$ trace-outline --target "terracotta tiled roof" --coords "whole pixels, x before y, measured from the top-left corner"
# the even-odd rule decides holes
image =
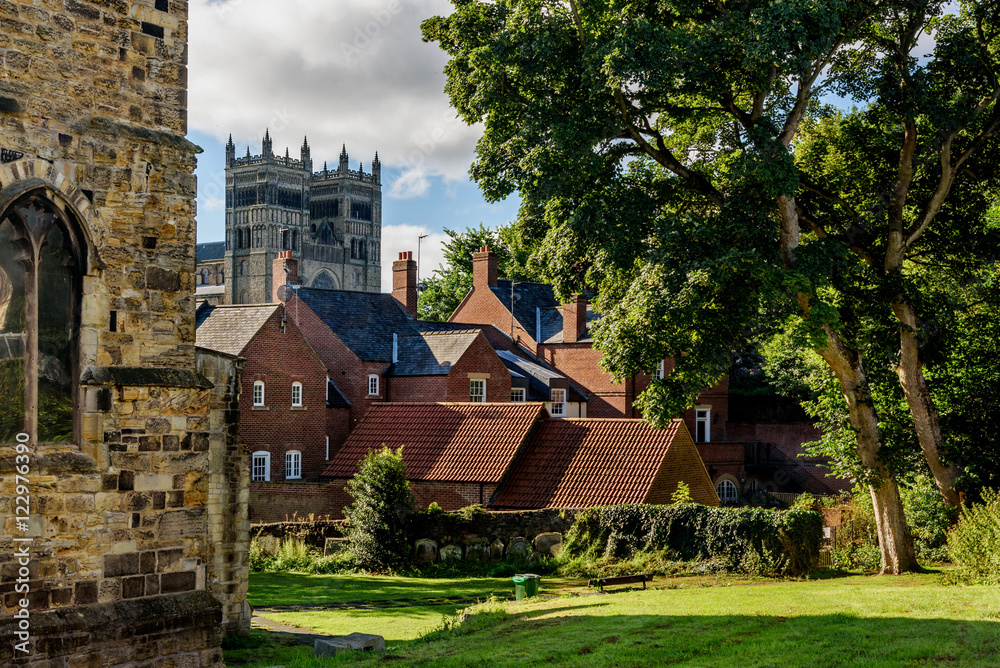
[[[662,430],[655,429],[643,420],[601,419],[545,419],[533,438],[530,446],[516,464],[493,505],[503,508],[575,508],[607,504],[640,503],[645,501],[670,447],[682,425],[681,420],[675,420]]]
[[[541,403],[490,404],[486,403],[375,403],[336,454],[323,474],[332,478],[349,478],[355,474],[359,463],[367,452],[387,446],[394,450],[402,446],[409,480],[497,483],[501,480],[537,422],[548,415]]]

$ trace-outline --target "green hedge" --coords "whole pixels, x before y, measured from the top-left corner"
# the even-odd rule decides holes
[[[625,505],[594,507],[581,512],[566,537],[560,559],[628,559],[641,552],[665,551],[680,561],[715,561],[728,570],[764,574],[800,575],[812,571],[818,562],[823,526],[822,516],[817,512],[805,510],[778,511],[755,508],[716,508],[695,504],[674,505]]]

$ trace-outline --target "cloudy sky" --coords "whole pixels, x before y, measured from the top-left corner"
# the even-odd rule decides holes
[[[467,175],[479,131],[457,120],[443,92],[445,55],[435,44],[422,43],[418,24],[429,16],[450,13],[449,0],[281,0],[192,0],[190,6],[189,137],[206,150],[199,158],[199,242],[224,239],[224,144],[231,132],[239,155],[261,152],[260,141],[266,127],[270,129],[276,154],[287,146],[297,159],[304,135],[308,137],[316,170],[325,160],[336,164],[342,144],[346,144],[354,170],[362,162],[368,172],[376,150],[383,164],[383,286],[391,286],[391,261],[400,250],[415,250],[418,234],[430,235],[422,243],[422,274],[427,274],[440,263],[443,228],[462,229],[483,222],[493,227],[515,218],[517,201],[487,204]]]

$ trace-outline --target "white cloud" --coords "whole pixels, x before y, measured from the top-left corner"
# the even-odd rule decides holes
[[[316,170],[325,161],[336,162],[342,144],[347,143],[352,168],[363,161],[367,172],[376,150],[385,166],[401,168],[400,183],[387,185],[386,196],[403,198],[424,196],[430,176],[465,180],[481,128],[471,128],[457,120],[443,91],[446,56],[436,44],[421,42],[420,21],[452,10],[449,0],[339,0],[335,3],[310,0],[282,0],[279,12],[273,0],[192,0],[190,7],[190,127],[224,140],[232,133],[239,153],[260,152],[260,140],[266,126],[271,130],[276,154],[288,147],[296,158],[304,135],[308,135]]]
[[[381,264],[382,270],[381,280],[383,292],[392,292],[392,262],[398,259],[400,252],[412,251],[415,260],[418,256],[418,235],[429,235],[420,242],[420,262],[419,271],[421,279],[431,276],[434,271],[444,263],[443,244],[448,238],[444,233],[432,233],[425,226],[405,225],[383,225],[382,234]]]
[[[224,211],[225,207],[225,198],[209,196],[204,201],[204,209],[207,211]]]

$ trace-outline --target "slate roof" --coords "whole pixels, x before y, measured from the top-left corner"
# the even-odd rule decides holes
[[[242,305],[213,305],[203,302],[196,314],[196,345],[232,355],[240,355],[252,338],[281,305],[277,304]]]
[[[367,452],[387,446],[395,450],[403,445],[403,459],[407,468],[407,477],[412,480],[499,483],[536,424],[547,414],[542,403],[374,403],[326,468],[324,476],[334,478],[349,478],[357,472],[358,464]]]
[[[199,263],[215,261],[223,261],[225,252],[225,242],[209,242],[196,245],[196,262]]]
[[[219,294],[224,294],[225,290],[225,285],[203,285],[201,286],[197,286],[195,292],[196,296],[212,295]]]
[[[453,331],[423,332],[415,335],[399,337],[397,361],[389,374],[395,376],[447,375],[480,334],[480,330],[457,330]]]
[[[552,369],[530,361],[505,350],[496,350],[497,354],[514,377],[526,377],[535,396],[540,397],[544,402],[550,399],[551,381],[555,379],[566,379],[566,376]],[[568,400],[576,402],[588,401],[588,396],[570,383]]]
[[[551,284],[523,282],[517,282],[514,288],[515,299],[514,304],[514,318],[521,327],[533,337],[536,331],[536,308],[547,310],[558,307],[559,303],[556,298]],[[509,313],[511,301],[511,282],[507,280],[498,280],[496,286],[489,287]]]
[[[328,379],[326,406],[331,407],[350,408],[351,404],[350,402],[334,383],[333,381]]]
[[[391,362],[393,334],[401,336],[419,333],[415,321],[408,317],[391,294],[305,288],[298,288],[297,295],[360,359],[366,361]]]
[[[576,508],[607,504],[642,503],[646,497],[682,422],[674,419],[664,430],[656,430],[643,420],[601,419],[566,419],[544,419],[531,443],[514,467],[507,481],[500,491],[493,505],[504,508]]]

